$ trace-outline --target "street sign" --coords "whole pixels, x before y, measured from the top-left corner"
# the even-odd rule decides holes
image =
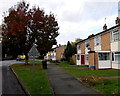
[[[33,45],[29,52],[28,51],[28,56],[32,56],[35,57],[36,56],[40,56],[40,54],[37,49],[34,43]]]
[[[35,59],[36,56],[40,56],[40,54],[37,49],[34,43],[33,45],[29,52],[28,51],[28,56],[33,56],[33,65],[32,70],[33,78],[35,73],[34,70],[34,65],[35,67],[34,63]]]

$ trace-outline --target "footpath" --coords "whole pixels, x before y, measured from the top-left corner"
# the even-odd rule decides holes
[[[55,94],[55,96],[62,95],[62,96],[66,94],[70,94],[68,95],[72,96],[76,95],[80,94],[79,95],[87,94],[91,95],[89,94],[93,95],[94,94],[98,96],[98,95],[101,96],[103,95],[99,93],[92,89],[85,86],[79,81],[76,79],[71,75],[64,71],[54,64],[48,64],[48,69],[46,70],[48,77],[48,78],[50,82],[52,87]]]

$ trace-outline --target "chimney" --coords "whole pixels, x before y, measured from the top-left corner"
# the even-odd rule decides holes
[[[115,21],[116,25],[120,24],[120,18],[118,16]]]
[[[106,23],[103,27],[103,31],[107,30],[107,26]]]

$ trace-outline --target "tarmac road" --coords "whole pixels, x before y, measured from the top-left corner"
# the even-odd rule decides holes
[[[6,95],[12,95],[19,96],[24,95],[25,96],[25,92],[23,90],[21,86],[18,82],[15,76],[11,70],[9,69],[9,65],[16,63],[21,63],[19,61],[13,60],[9,60],[5,61],[0,61],[0,93],[1,95],[1,91],[3,96]],[[1,78],[2,76],[2,80]]]

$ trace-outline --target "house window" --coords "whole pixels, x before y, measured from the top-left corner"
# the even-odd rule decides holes
[[[88,60],[88,54],[85,56],[86,60]]]
[[[114,54],[113,52],[113,58],[115,58],[111,61],[120,62],[120,52],[115,52]]]
[[[77,47],[78,50],[80,50],[80,44],[78,44]]]
[[[116,30],[117,31],[112,32],[112,41],[119,41],[120,39],[120,31]]]
[[[94,39],[94,42],[95,46],[101,45],[100,44],[101,40],[100,42],[100,36],[96,36]]]
[[[99,53],[99,60],[110,60],[110,56],[109,53]]]
[[[85,40],[85,46],[87,49],[90,45],[90,44],[88,39],[86,42]]]
[[[77,58],[77,60],[80,60],[80,55],[78,53]]]

